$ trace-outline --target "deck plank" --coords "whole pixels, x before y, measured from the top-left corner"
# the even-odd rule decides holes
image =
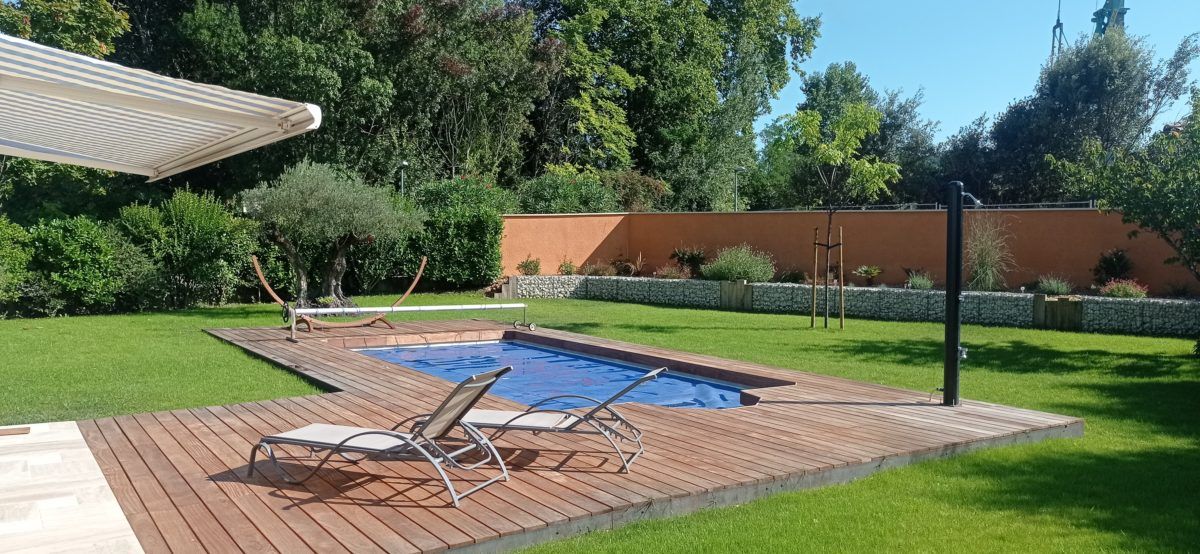
[[[288,342],[286,329],[213,329],[210,334],[317,382],[331,392],[310,396],[84,421],[78,426],[145,551],[414,552],[466,548],[494,550],[652,517],[751,499],[772,492],[850,480],[880,469],[985,446],[1083,433],[1081,419],[975,401],[950,409],[931,401],[925,393],[553,330],[521,331],[487,320],[397,322],[396,328],[335,329],[302,334],[299,343]],[[644,404],[621,404],[617,407],[644,429],[647,451],[625,475],[606,442],[597,437],[510,433],[495,442],[509,464],[511,479],[470,495],[458,509],[451,507],[431,465],[412,462],[335,463],[301,486],[288,485],[261,461],[254,477],[246,477],[248,453],[259,437],[316,421],[384,429],[405,418],[431,411],[454,386],[439,378],[354,352],[350,348],[501,338],[527,340],[550,346],[567,346],[587,353],[747,383],[759,404],[724,410],[675,409]],[[521,409],[517,402],[488,395],[479,406],[496,409]],[[452,479],[465,486],[478,476],[452,470]],[[290,472],[314,461],[288,459],[284,464]]]

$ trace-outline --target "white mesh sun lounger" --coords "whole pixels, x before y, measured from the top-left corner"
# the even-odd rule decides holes
[[[434,412],[404,420],[387,430],[317,423],[282,433],[263,437],[251,452],[247,476],[253,476],[256,456],[260,450],[264,451],[287,483],[299,484],[313,476],[336,454],[344,461],[356,463],[366,460],[425,460],[432,464],[445,485],[454,506],[458,506],[461,499],[496,481],[508,479],[507,469],[495,448],[485,436],[462,418],[511,366],[470,377],[460,383]],[[273,446],[286,445],[307,448],[312,456],[326,452],[319,462],[298,479],[290,476],[280,467]],[[493,460],[499,466],[500,474],[487,480],[464,492],[458,493],[443,467],[473,470]],[[459,462],[463,457],[475,453],[483,454],[482,459],[469,464]],[[409,432],[398,432],[398,428],[415,421]],[[450,436],[455,429],[461,430],[461,436]]]
[[[644,451],[642,440],[642,431],[618,412],[611,404],[644,382],[654,379],[667,368],[658,368],[639,378],[606,400],[602,401],[586,396],[570,394],[553,396],[535,403],[523,411],[512,411],[472,409],[463,418],[464,422],[477,429],[494,429],[491,439],[495,439],[507,432],[514,431],[601,435],[606,439],[620,458],[623,472],[628,472],[630,466]],[[541,408],[545,403],[564,398],[582,399],[595,404],[588,412],[579,414],[563,410]],[[631,443],[636,445],[636,451],[627,457],[618,443]]]

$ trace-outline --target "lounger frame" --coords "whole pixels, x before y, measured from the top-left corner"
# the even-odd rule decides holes
[[[521,431],[535,433],[554,433],[600,435],[606,439],[621,461],[621,472],[628,473],[631,465],[645,452],[642,440],[643,432],[611,405],[633,389],[668,370],[664,367],[649,372],[606,400],[602,401],[588,396],[572,394],[557,395],[543,399],[531,405],[525,410],[502,424],[472,423],[479,429],[494,429],[489,439],[496,440],[508,431]],[[520,419],[537,414],[559,414],[573,419],[568,426],[520,425]],[[546,403],[567,398],[585,400],[595,405],[583,415],[565,410],[542,408]],[[632,443],[637,449],[627,456],[619,443]],[[465,419],[471,419],[469,411]]]
[[[260,451],[264,452],[283,480],[292,484],[301,484],[316,474],[336,455],[343,461],[355,464],[368,460],[375,461],[405,460],[410,461],[427,461],[435,468],[455,507],[459,506],[461,499],[497,481],[508,481],[509,474],[501,456],[489,439],[475,427],[463,421],[462,417],[472,408],[501,375],[510,371],[510,366],[468,378],[460,383],[434,412],[409,418],[386,430],[368,429],[334,443],[278,436],[265,436],[255,445],[250,454],[247,477],[254,476],[256,458]],[[313,458],[324,452],[319,462],[298,478],[290,476],[279,463],[274,447],[283,445],[307,448]],[[498,465],[500,473],[463,492],[458,492],[444,467],[475,471],[479,467],[492,462]],[[372,435],[386,436],[401,443],[386,449],[355,446],[351,444],[355,439]],[[483,453],[483,459],[470,463],[462,463],[461,458],[474,453]],[[404,425],[416,421],[408,433],[397,431]],[[449,436],[454,429],[461,430],[463,437]]]

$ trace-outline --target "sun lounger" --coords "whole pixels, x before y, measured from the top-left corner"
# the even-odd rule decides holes
[[[618,399],[645,382],[654,379],[667,368],[658,368],[639,378],[606,400],[602,401],[582,395],[559,395],[543,399],[523,411],[512,411],[472,409],[463,417],[463,421],[476,429],[494,429],[491,439],[495,439],[509,431],[523,431],[537,433],[587,434],[604,436],[617,454],[622,464],[621,472],[629,472],[629,466],[645,451],[642,442],[642,431],[611,406]],[[580,414],[564,410],[542,408],[546,403],[565,398],[581,399],[594,404],[586,413]],[[620,442],[636,444],[636,451],[627,457],[620,446]]]
[[[470,377],[459,384],[434,412],[408,419],[387,430],[317,423],[282,433],[263,437],[251,452],[247,477],[254,475],[256,456],[260,450],[264,451],[285,481],[295,484],[302,483],[314,475],[336,454],[344,461],[356,463],[366,460],[425,460],[432,464],[445,485],[455,507],[461,499],[496,481],[508,479],[507,469],[495,448],[483,434],[462,419],[501,376],[513,368],[506,367]],[[291,477],[280,467],[273,447],[285,445],[307,448],[313,456],[325,452],[319,462],[298,479]],[[472,470],[492,461],[499,465],[500,475],[493,477],[462,493],[457,492],[444,468]],[[481,454],[483,458],[470,464],[460,461],[471,454]],[[398,428],[415,421],[409,432],[398,432]],[[457,429],[461,431],[460,436],[450,435]]]

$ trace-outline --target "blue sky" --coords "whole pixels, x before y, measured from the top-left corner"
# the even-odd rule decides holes
[[[800,15],[822,15],[822,32],[812,59],[802,66],[807,71],[822,70],[832,62],[854,61],[876,89],[901,89],[907,94],[925,89],[924,116],[940,122],[939,139],[946,137],[985,112],[994,116],[1013,100],[1031,94],[1040,67],[1049,54],[1051,30],[1057,10],[1057,0],[795,0]],[[1160,58],[1170,55],[1183,36],[1200,31],[1200,0],[1126,0],[1128,33],[1146,36]],[[1062,0],[1062,20],[1069,42],[1092,30],[1091,13],[1104,2],[1095,0]],[[760,128],[776,116],[792,111],[802,98],[795,77],[773,103],[773,113],[759,120]],[[1187,107],[1182,101],[1164,119],[1177,120]],[[1193,79],[1200,75],[1200,62],[1192,66]]]

